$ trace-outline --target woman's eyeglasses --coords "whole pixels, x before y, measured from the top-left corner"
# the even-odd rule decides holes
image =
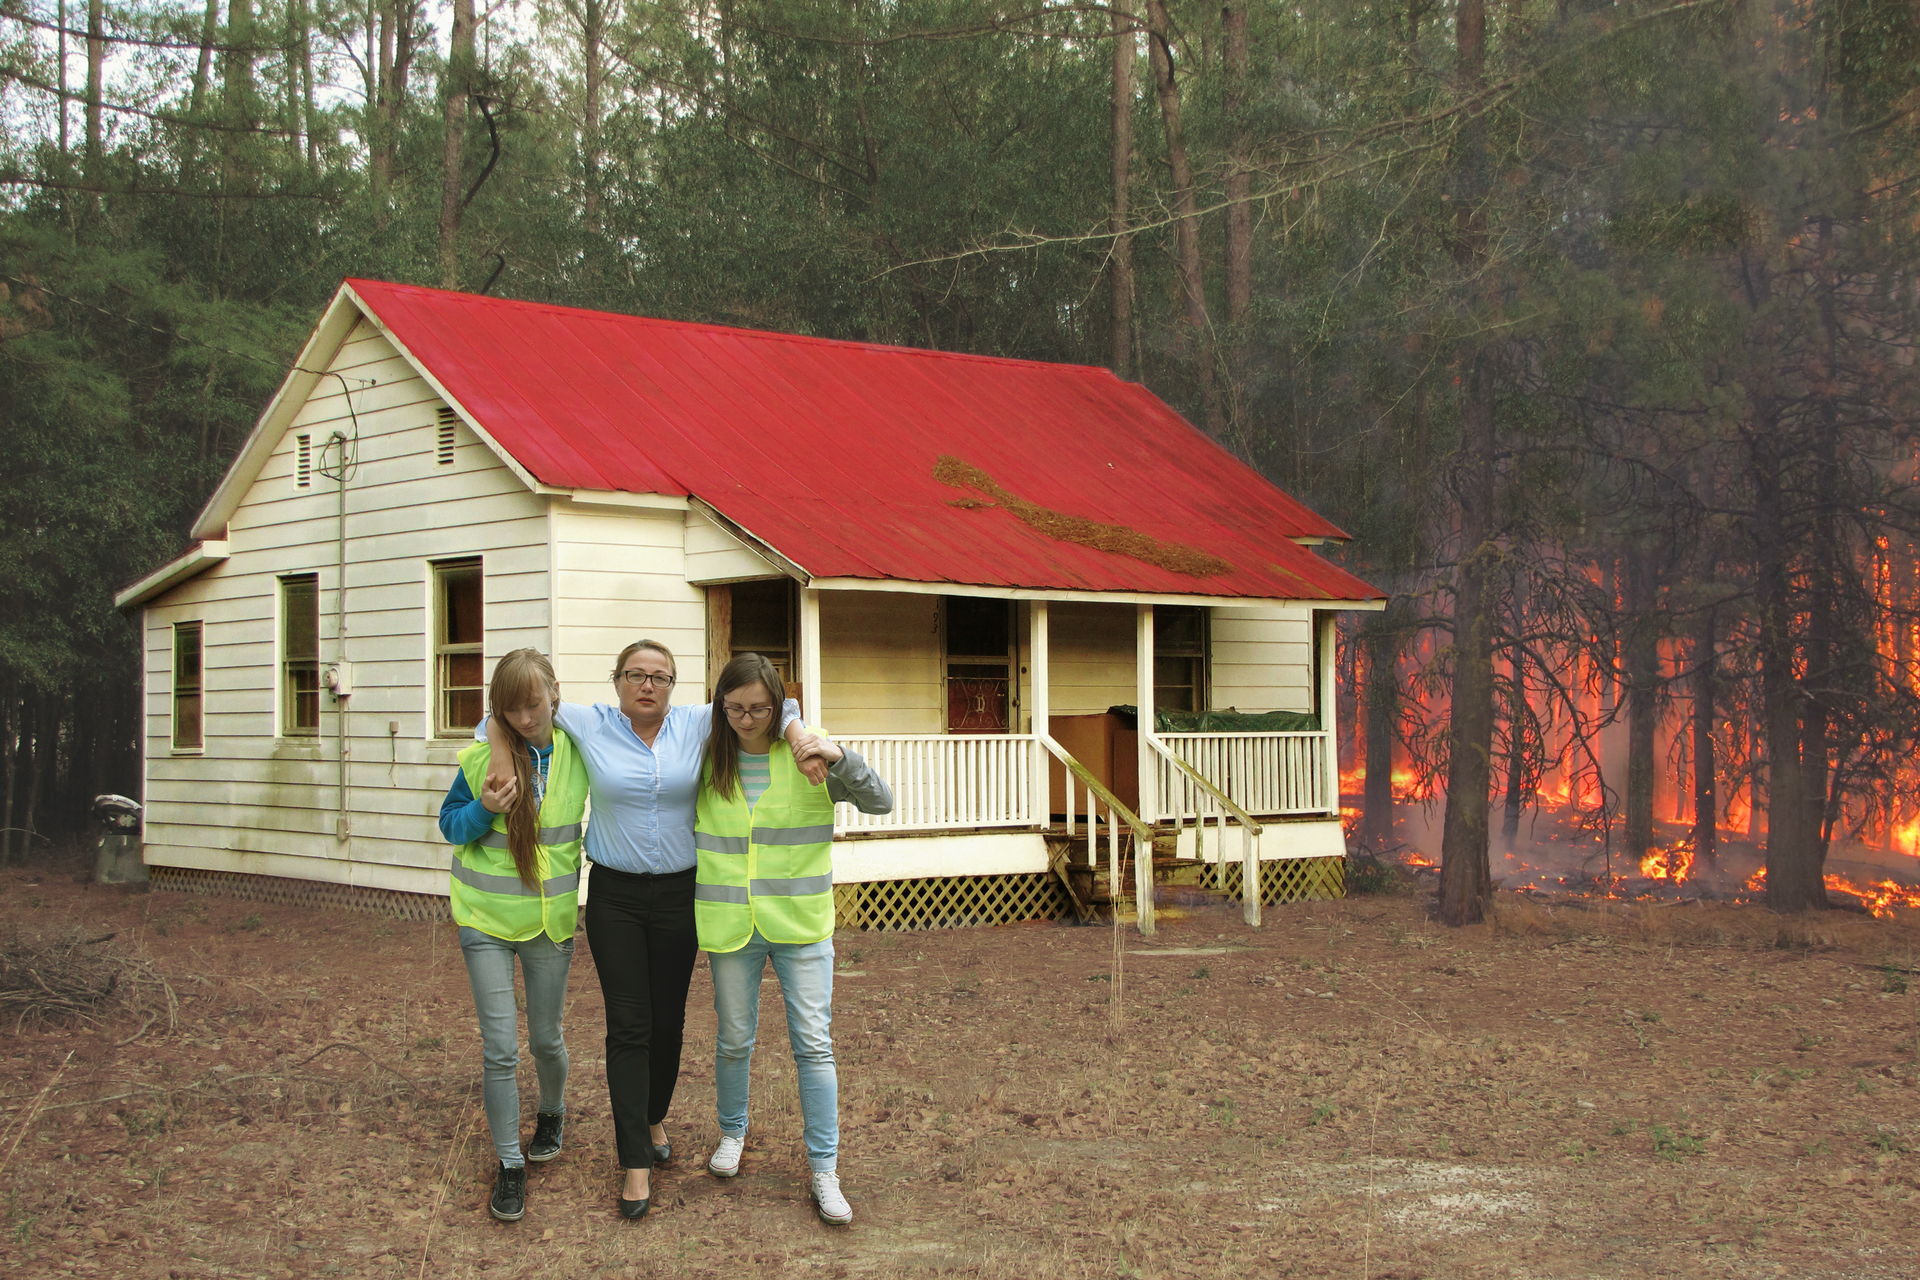
[[[768,706],[746,707],[723,703],[723,709],[727,717],[731,720],[749,723],[755,723],[768,719],[773,713],[775,708]]]
[[[672,675],[634,670],[620,672],[620,678],[630,685],[655,688],[670,689],[675,683],[675,679]]]

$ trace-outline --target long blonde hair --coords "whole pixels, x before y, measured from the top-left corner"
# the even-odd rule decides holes
[[[531,647],[508,652],[496,666],[489,688],[490,710],[508,738],[511,763],[518,788],[516,799],[506,814],[508,846],[520,879],[530,890],[539,890],[537,853],[539,804],[533,784],[534,768],[531,747],[502,712],[526,706],[545,695],[556,708],[560,697],[557,679],[549,658]]]

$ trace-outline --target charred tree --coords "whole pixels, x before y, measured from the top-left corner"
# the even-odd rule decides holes
[[[1497,454],[1494,358],[1477,338],[1460,350],[1460,443],[1452,480],[1459,518],[1460,559],[1455,577],[1453,616],[1453,679],[1448,736],[1447,796],[1443,830],[1438,918],[1451,926],[1481,922],[1491,893],[1489,826],[1494,720],[1493,640],[1497,624],[1495,573],[1501,555],[1495,509]],[[1457,157],[1455,259],[1477,302],[1485,300],[1486,213],[1483,204],[1489,188],[1485,124],[1475,111],[1462,126]],[[1470,102],[1484,90],[1487,30],[1485,0],[1459,0],[1456,16],[1457,95]]]
[[[1398,663],[1405,642],[1404,605],[1396,601],[1386,610],[1369,618],[1360,638],[1366,658],[1364,747],[1365,775],[1360,841],[1367,850],[1377,853],[1393,844],[1394,836],[1393,760],[1401,708]]]
[[[1645,548],[1636,548],[1626,558],[1627,617],[1622,652],[1628,732],[1624,836],[1624,853],[1636,862],[1654,846],[1654,795],[1656,768],[1657,695],[1660,683],[1658,665],[1658,628],[1655,610],[1654,567]]]
[[[1715,684],[1718,666],[1716,644],[1716,610],[1710,605],[1700,609],[1693,620],[1690,638],[1690,658],[1694,669],[1692,677],[1693,706],[1691,719],[1692,793],[1694,816],[1692,842],[1696,858],[1705,867],[1717,866],[1717,805],[1716,782],[1717,762],[1714,742]]]

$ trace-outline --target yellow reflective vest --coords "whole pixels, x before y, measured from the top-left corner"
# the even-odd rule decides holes
[[[831,850],[834,805],[825,785],[813,785],[801,774],[785,741],[775,740],[770,751],[768,788],[750,808],[743,793],[721,797],[704,770],[698,797],[695,832],[697,866],[694,908],[699,948],[724,954],[744,947],[756,929],[770,942],[811,943],[830,937],[834,927]]]
[[[487,835],[454,851],[451,869],[450,907],[455,922],[505,940],[522,941],[544,933],[558,943],[572,937],[576,930],[585,813],[589,787],[585,765],[566,734],[555,727],[545,795],[537,819],[539,825],[536,867],[540,888],[529,888],[519,877],[508,844],[506,816],[496,814]],[[474,796],[481,794],[491,753],[487,742],[476,742],[459,752],[458,763]]]

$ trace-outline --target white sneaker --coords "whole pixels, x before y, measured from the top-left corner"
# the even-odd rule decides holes
[[[716,1176],[726,1178],[735,1177],[739,1172],[744,1146],[744,1136],[722,1136],[716,1149],[707,1163],[707,1169]]]
[[[853,1215],[851,1208],[840,1188],[837,1171],[813,1171],[811,1178],[812,1192],[818,1213],[822,1220],[830,1224],[843,1225],[850,1223]]]

